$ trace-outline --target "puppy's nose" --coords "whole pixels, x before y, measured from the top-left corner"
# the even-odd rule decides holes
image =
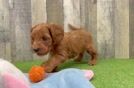
[[[34,52],[37,52],[41,49],[37,48],[32,50],[36,51]]]

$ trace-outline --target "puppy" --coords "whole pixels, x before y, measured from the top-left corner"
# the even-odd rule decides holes
[[[74,60],[78,61],[82,61],[81,60],[85,51],[87,51],[87,53],[91,55],[91,59],[88,63],[91,65],[95,65],[96,63],[97,57],[97,53],[94,47],[94,45],[92,39],[91,34],[83,29],[74,27],[75,26],[69,25],[69,28],[73,31],[65,33],[62,27],[60,25],[52,24],[41,23],[33,27],[31,32],[31,36],[32,48],[36,54],[40,56],[45,55],[49,52],[50,54],[50,56],[48,60],[45,64],[41,65],[45,67],[46,72],[50,72],[54,71],[57,67],[59,65],[67,60],[71,58],[78,57]]]

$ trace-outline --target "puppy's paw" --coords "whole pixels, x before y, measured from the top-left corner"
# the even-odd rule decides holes
[[[74,59],[75,62],[81,62],[81,59]]]
[[[96,60],[91,60],[91,62],[90,60],[88,64],[92,66],[96,65]]]
[[[57,67],[51,71],[53,72],[51,73],[58,72],[58,67]]]

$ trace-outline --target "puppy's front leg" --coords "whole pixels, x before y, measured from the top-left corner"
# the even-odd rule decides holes
[[[48,60],[45,64],[41,65],[44,67],[45,71],[49,73],[53,71],[53,70],[57,68],[57,66],[65,61],[65,59],[63,58],[66,58],[60,55],[55,55],[53,56],[49,59]]]

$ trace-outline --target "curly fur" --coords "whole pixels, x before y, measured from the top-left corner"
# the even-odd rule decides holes
[[[42,23],[37,25],[32,28],[31,36],[32,42],[32,47],[33,49],[37,54],[41,56],[47,54],[49,51],[50,55],[50,56],[47,62],[44,64],[43,65],[45,68],[47,72],[51,72],[55,70],[59,64],[63,63],[64,62],[68,59],[73,58],[75,58],[76,61],[81,61],[81,60],[83,56],[83,54],[86,50],[91,56],[91,60],[89,62],[90,65],[92,65],[96,64],[97,56],[97,52],[94,47],[94,45],[92,39],[91,33],[88,32],[81,28],[77,28],[69,24],[70,29],[72,29],[72,31],[70,32],[64,33],[64,31],[62,27],[60,25],[52,24],[51,24]]]

